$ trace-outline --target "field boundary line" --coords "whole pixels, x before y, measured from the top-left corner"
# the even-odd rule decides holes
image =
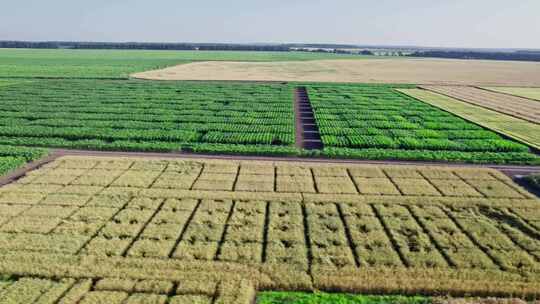
[[[479,164],[452,162],[434,162],[412,161],[388,160],[337,159],[333,158],[313,157],[309,158],[305,157],[287,156],[288,157],[278,156],[233,155],[221,154],[202,154],[179,152],[164,153],[162,152],[131,152],[109,151],[83,150],[57,149],[53,151],[57,158],[64,156],[112,157],[151,158],[177,159],[182,158],[186,159],[246,161],[290,162],[295,162],[333,164],[386,165],[413,166],[440,166],[458,168],[458,167],[475,168],[489,168],[507,172],[535,173],[540,171],[540,166],[528,165],[508,165],[486,164]]]

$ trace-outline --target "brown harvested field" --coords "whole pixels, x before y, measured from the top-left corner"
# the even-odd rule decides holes
[[[540,105],[537,101],[525,98],[503,94],[472,87],[464,86],[422,86],[422,88],[431,91],[438,93],[470,103],[479,106],[515,117],[529,121],[537,124],[540,123]]]
[[[311,290],[376,293],[475,295],[540,297],[540,202],[496,170],[479,168],[365,165],[246,161],[85,157],[71,156],[61,158],[0,189],[0,274],[16,276],[16,280],[0,281],[0,302],[29,289],[25,299],[29,304],[38,298],[63,303],[161,303],[252,303],[257,290]]]
[[[540,86],[540,63],[499,61],[463,60],[441,59],[411,59],[398,58],[392,59],[334,60],[325,60],[298,62],[199,62],[180,65],[159,70],[133,74],[134,78],[162,80],[228,80],[251,81],[292,81],[382,83],[446,84],[495,86],[499,85],[516,86]]]

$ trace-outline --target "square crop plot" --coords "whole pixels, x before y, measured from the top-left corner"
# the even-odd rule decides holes
[[[293,96],[294,88],[286,84],[211,83],[195,82],[125,81],[64,79],[60,80],[34,79],[31,83],[2,87],[0,94],[0,120],[17,127],[3,127],[2,139],[7,145],[15,140],[23,142],[25,146],[50,146],[72,148],[169,152],[183,149],[196,152],[223,152],[296,154]],[[137,160],[131,163],[122,160],[106,163],[90,160],[85,163],[73,164],[67,161],[59,165],[63,168],[80,169],[100,168],[119,170],[164,170],[163,162],[145,163],[143,168]],[[232,173],[228,168],[210,165],[208,173]],[[68,182],[67,177],[56,182]]]
[[[324,146],[324,154],[335,157],[385,159],[404,159],[457,161],[499,163],[515,162],[530,163],[538,163],[538,157],[531,153],[528,147],[517,142],[503,138],[495,133],[400,92],[390,85],[330,84],[313,84],[307,86],[309,97]],[[397,172],[397,176],[390,173],[390,177],[414,177]]]

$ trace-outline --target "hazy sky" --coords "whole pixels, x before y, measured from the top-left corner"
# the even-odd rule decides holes
[[[413,45],[459,47],[532,48],[540,48],[540,0],[373,0],[369,1],[361,0],[199,0],[193,1],[169,0],[5,0],[0,11],[0,40],[68,40],[101,41],[188,42],[308,42],[345,43],[379,45]]]

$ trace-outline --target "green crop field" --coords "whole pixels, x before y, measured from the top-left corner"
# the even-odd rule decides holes
[[[274,84],[256,84],[120,81],[90,80],[36,80],[29,84],[17,84],[0,88],[0,98],[2,105],[0,112],[0,143],[15,145],[114,150],[155,151],[178,151],[182,150],[212,152],[283,154],[294,154],[295,130],[292,98],[292,88],[286,85]]]
[[[415,98],[449,112],[453,113],[470,121],[506,135],[537,149],[540,150],[540,125],[511,116],[474,105],[443,95],[425,90],[415,89],[405,89],[400,91]]]
[[[0,49],[0,78],[29,77],[66,78],[115,78],[126,79],[131,73],[163,68],[169,66],[198,61],[296,61],[330,59],[358,59],[366,57],[355,55],[348,55],[296,52],[266,52],[222,51],[152,51],[130,50],[64,50],[14,49]]]
[[[527,146],[501,137],[495,133],[456,116],[401,93],[393,89],[401,86],[371,85],[321,85],[308,85],[308,91],[316,120],[325,148],[322,154],[333,157],[340,157],[382,159],[411,159],[437,161],[457,161],[503,163],[538,163],[538,157],[530,153]]]
[[[1,112],[0,144],[6,145],[128,151],[191,152],[270,155],[320,155],[344,158],[420,160],[461,162],[539,164],[540,159],[529,151],[527,146],[501,137],[495,133],[397,91],[394,87],[409,88],[413,86],[351,85],[338,85],[310,84],[308,90],[325,147],[323,151],[302,151],[295,147],[295,127],[293,103],[293,91],[297,84],[213,82],[171,82],[128,80],[35,79],[8,82],[0,90]]]
[[[47,151],[43,149],[34,149],[19,147],[0,145],[0,176],[1,176],[8,172],[21,166],[30,161],[35,160],[45,155]]]

